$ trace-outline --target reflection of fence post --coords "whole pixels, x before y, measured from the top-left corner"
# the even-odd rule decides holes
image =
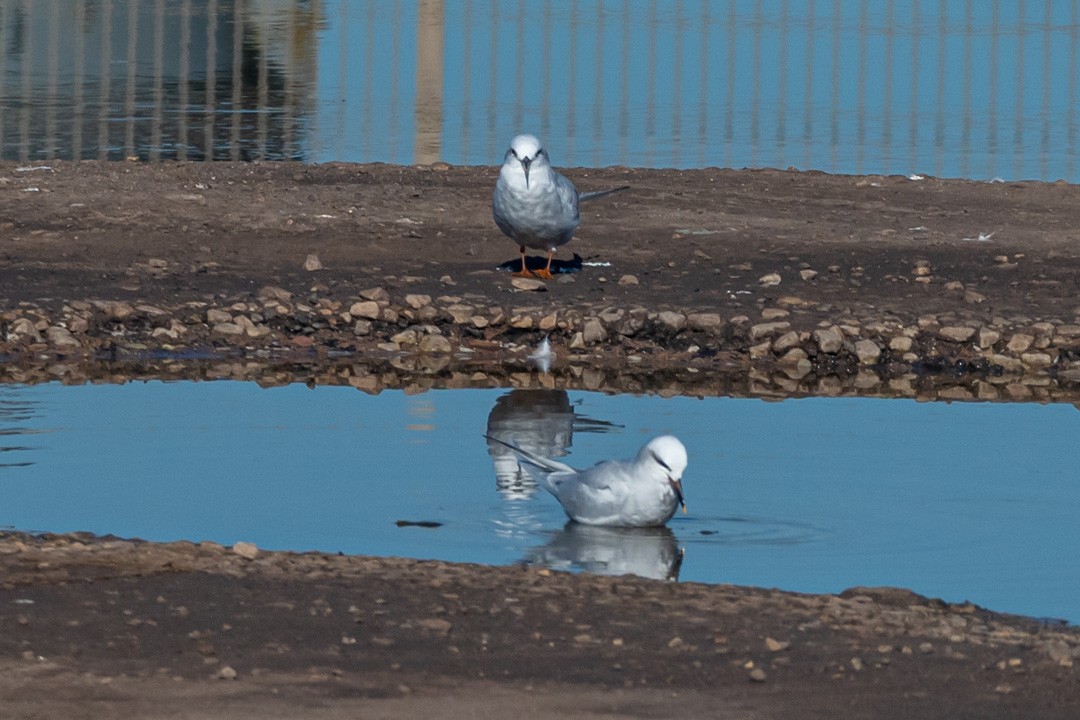
[[[443,98],[444,56],[444,0],[420,0],[417,21],[417,43],[415,119],[414,162],[420,164],[430,164],[440,159]]]

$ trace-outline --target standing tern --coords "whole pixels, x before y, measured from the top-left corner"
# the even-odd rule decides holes
[[[556,248],[570,241],[580,221],[578,203],[623,190],[630,186],[624,186],[596,192],[579,193],[571,181],[554,170],[539,140],[531,134],[522,134],[515,137],[506,153],[493,195],[493,215],[495,223],[504,234],[519,246],[522,264],[517,276],[528,277],[533,275],[545,279],[551,279],[551,265]],[[526,266],[525,252],[527,247],[548,251],[547,266],[532,273]]]

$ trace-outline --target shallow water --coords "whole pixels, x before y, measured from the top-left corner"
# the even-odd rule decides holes
[[[511,136],[525,130],[541,134],[559,166],[734,167],[787,166],[847,173],[916,173],[989,179],[1078,179],[1077,101],[1080,82],[1078,3],[932,0],[799,2],[611,0],[467,0],[455,3],[333,0],[129,0],[56,2],[0,0],[0,156],[29,161],[63,158],[293,159],[307,161],[499,163]]]
[[[997,610],[1080,621],[1080,567],[1075,530],[1080,494],[1071,448],[1080,428],[1080,413],[1071,405],[924,403],[900,400],[832,399],[787,400],[659,398],[540,390],[463,390],[367,395],[348,388],[289,386],[262,390],[252,383],[147,383],[119,385],[0,387],[0,526],[36,531],[88,531],[157,540],[252,541],[265,548],[376,554],[500,564],[528,561],[559,568],[767,586],[807,592],[835,592],[854,585],[896,585],[955,601],[966,599]],[[555,500],[530,485],[512,459],[491,448],[481,435],[491,433],[583,467],[605,458],[631,456],[645,439],[661,432],[675,433],[687,444],[691,463],[684,479],[690,513],[676,516],[667,530],[623,532],[569,526]],[[439,527],[399,526],[397,521],[442,523]]]

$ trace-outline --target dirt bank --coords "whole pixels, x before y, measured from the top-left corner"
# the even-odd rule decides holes
[[[489,218],[493,169],[437,167],[50,163],[48,170],[0,163],[0,382],[31,382],[200,377],[351,385],[365,391],[510,385],[694,394],[776,395],[868,393],[924,399],[1080,400],[1080,304],[1078,300],[1080,189],[1065,184],[1001,184],[766,171],[567,171],[583,190],[630,183],[632,190],[585,206],[580,234],[559,256],[581,255],[583,267],[536,288],[517,287],[499,266],[517,255]],[[524,568],[490,568],[386,559],[238,552],[216,546],[9,535],[0,538],[0,717],[291,717],[299,712],[327,717],[651,716],[957,718],[1070,718],[1080,716],[1076,630],[933,601],[899,590],[854,590],[843,597],[798,595],[758,589],[560,575]],[[559,356],[551,373],[540,373],[525,357],[546,333]]]

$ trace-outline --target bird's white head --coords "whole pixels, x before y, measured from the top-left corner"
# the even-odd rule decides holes
[[[504,172],[510,171],[515,176],[520,173],[524,180],[525,187],[529,188],[530,178],[530,173],[538,168],[549,167],[547,156],[538,138],[530,134],[523,134],[515,137],[505,155],[503,168]]]
[[[651,439],[640,451],[636,460],[640,463],[649,463],[654,465],[660,470],[658,474],[666,484],[670,486],[685,514],[686,510],[681,480],[688,463],[687,452],[684,445],[676,437],[669,435],[664,435]]]

